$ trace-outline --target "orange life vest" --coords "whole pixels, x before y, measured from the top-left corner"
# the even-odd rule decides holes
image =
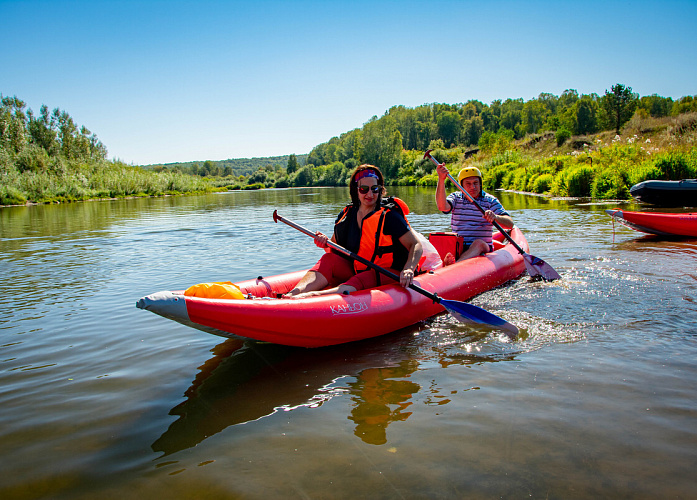
[[[397,210],[409,224],[406,215],[409,211],[408,205],[400,199],[391,197],[383,201],[380,207],[365,217],[362,222],[359,251],[355,252],[360,256],[382,267],[392,268],[394,262],[396,245],[401,245],[398,239],[384,233],[385,218],[389,210]],[[335,226],[335,231],[340,232],[341,226],[347,223],[346,219],[351,210],[352,205],[348,205],[343,210],[341,216]],[[364,263],[354,260],[354,271],[359,272],[369,269]]]

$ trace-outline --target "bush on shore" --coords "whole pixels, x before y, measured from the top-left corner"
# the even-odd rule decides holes
[[[677,180],[697,177],[697,147],[695,143],[697,128],[697,113],[690,113],[671,120],[642,119],[637,116],[629,122],[627,128],[631,132],[637,131],[643,135],[625,133],[625,137],[602,134],[565,141],[574,143],[567,152],[553,151],[549,155],[519,147],[507,152],[504,156],[500,154],[488,157],[484,155],[452,166],[453,173],[463,165],[476,166],[483,172],[485,190],[503,189],[529,192],[561,197],[590,197],[596,199],[630,199],[630,187],[645,180]],[[536,149],[545,141],[536,141]],[[558,142],[553,138],[548,141]]]
[[[203,178],[171,171],[159,172],[151,172],[121,163],[104,160],[96,163],[73,163],[58,159],[34,168],[19,169],[8,165],[0,166],[0,204],[5,205],[24,204],[28,202],[43,203],[78,201],[99,198],[113,198],[135,196],[160,196],[168,194],[176,194],[213,191],[213,186]],[[29,163],[34,167],[37,163]]]

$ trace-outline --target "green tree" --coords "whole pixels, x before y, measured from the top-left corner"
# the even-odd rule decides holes
[[[479,115],[480,112],[477,106],[477,101],[469,101],[461,110],[461,114],[464,120],[469,120]]]
[[[604,109],[607,114],[608,124],[615,128],[616,134],[619,135],[621,126],[629,120],[634,112],[636,106],[637,98],[632,92],[631,88],[618,83],[611,87],[611,93],[606,90],[602,103]]]
[[[560,109],[558,109],[558,112],[563,112],[565,109],[570,108],[574,105],[579,98],[578,91],[574,89],[566,89],[562,94],[559,99]]]
[[[39,118],[35,118],[32,112],[29,110],[29,118],[28,129],[31,137],[31,141],[45,150],[50,156],[56,156],[60,150],[60,146],[57,140],[57,133],[55,120],[50,115],[46,105],[42,105]]]
[[[598,127],[597,120],[597,104],[585,96],[576,102],[573,107],[574,123],[574,134],[579,135],[588,134],[596,132]]]
[[[522,122],[523,130],[528,134],[534,134],[540,131],[546,120],[547,109],[544,103],[535,99],[532,99],[524,104],[523,111]]]
[[[342,157],[343,153],[341,146],[340,148],[339,137],[333,137],[327,144],[325,152],[323,164],[327,165],[337,160]]]
[[[343,185],[346,172],[344,164],[340,161],[336,161],[326,167],[326,169],[323,174],[320,180],[319,178],[318,184],[324,186],[339,186]]]
[[[0,109],[0,147],[15,154],[19,153],[27,144],[26,129],[27,118],[24,112],[26,104],[15,96],[13,97],[4,97],[0,94],[2,106]]]
[[[429,143],[434,139],[438,137],[438,133],[437,126],[434,122],[428,121],[417,121],[416,125],[417,133],[417,149],[423,150],[427,149]]]
[[[653,117],[664,117],[669,115],[673,106],[673,102],[672,98],[665,98],[653,93],[653,95],[641,97],[637,105],[638,109],[645,109],[649,115]]]
[[[393,130],[391,143],[388,152],[387,163],[385,175],[389,180],[395,180],[398,176],[398,171],[401,165],[401,162],[403,147],[402,148],[403,138],[399,130]]]
[[[514,133],[511,129],[501,128],[498,132],[494,133],[489,131],[484,132],[481,137],[478,144],[481,150],[495,154],[504,152],[510,148],[514,138]]]
[[[457,144],[462,126],[461,117],[457,112],[446,111],[439,114],[437,120],[438,133],[441,139],[443,139],[444,143],[448,145],[452,145]]]
[[[501,106],[501,111],[499,125],[504,128],[513,131],[516,137],[520,137],[520,127],[518,127],[522,122],[522,116],[524,105],[523,100],[519,98],[520,99],[507,99]]]
[[[84,126],[82,131],[88,142],[90,158],[104,160],[107,156],[107,149],[105,145],[97,138],[96,134],[90,134]]]
[[[67,112],[62,112],[57,107],[53,112],[53,116],[58,125],[58,135],[61,146],[61,152],[64,157],[68,159],[76,159],[80,157],[79,145],[76,143],[75,138],[78,132],[77,126]]]
[[[293,187],[313,186],[314,179],[313,166],[308,164],[297,171],[291,183]]]
[[[346,154],[346,160],[352,160],[351,163],[360,164],[361,162],[363,148],[362,143],[362,131],[359,129],[355,129],[357,130],[352,131],[346,139],[344,146],[344,150]]]
[[[268,172],[266,168],[262,167],[248,177],[247,184],[251,185],[252,184],[266,184],[268,177]]]
[[[548,115],[552,115],[556,114],[559,103],[559,98],[551,93],[540,93],[537,99],[545,108]]]
[[[318,166],[322,164],[322,160],[323,154],[322,156],[321,148],[323,148],[323,144],[314,147],[308,155],[307,161],[307,165],[313,165]]]
[[[686,96],[682,97],[673,103],[670,113],[671,116],[676,116],[682,113],[693,112],[697,112],[697,95],[693,96]]]
[[[571,134],[571,132],[567,129],[563,127],[560,127],[560,128],[556,130],[555,137],[557,145],[557,146],[561,146],[566,140],[570,138]]]
[[[480,115],[483,122],[484,130],[494,133],[498,131],[500,118],[499,115],[496,115],[494,107],[490,106],[483,109]],[[497,101],[493,101],[492,105],[496,102]]]
[[[297,158],[295,154],[290,154],[288,160],[286,170],[288,174],[290,174],[298,170],[298,165]]]
[[[466,121],[463,128],[463,136],[464,144],[468,146],[471,145],[477,145],[484,131],[484,122],[480,116],[476,116],[471,119]]]
[[[385,176],[389,177],[389,173],[395,165],[395,158],[400,157],[402,148],[401,146],[402,138],[400,133],[397,137],[394,133],[399,133],[396,127],[396,123],[394,117],[388,115],[379,120],[374,116],[363,128],[363,160],[367,163],[372,164],[380,168]],[[399,145],[396,144],[396,137],[399,139]]]

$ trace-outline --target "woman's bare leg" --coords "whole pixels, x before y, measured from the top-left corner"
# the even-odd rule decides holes
[[[328,289],[315,291],[310,291],[294,296],[294,298],[303,298],[331,294],[349,294],[357,290],[355,288],[347,284],[342,284],[336,287]]]
[[[308,271],[295,286],[295,288],[288,292],[286,295],[293,296],[303,293],[311,292],[321,290],[329,284],[327,279],[323,275],[316,271]]]

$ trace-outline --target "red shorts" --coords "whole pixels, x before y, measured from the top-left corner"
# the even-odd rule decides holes
[[[345,284],[359,290],[396,282],[388,277],[371,269],[356,274],[353,266],[353,262],[333,252],[326,252],[320,259],[311,269],[323,275],[328,282],[330,287],[335,287],[341,284]],[[400,271],[392,269],[388,269],[395,274],[399,275]]]

